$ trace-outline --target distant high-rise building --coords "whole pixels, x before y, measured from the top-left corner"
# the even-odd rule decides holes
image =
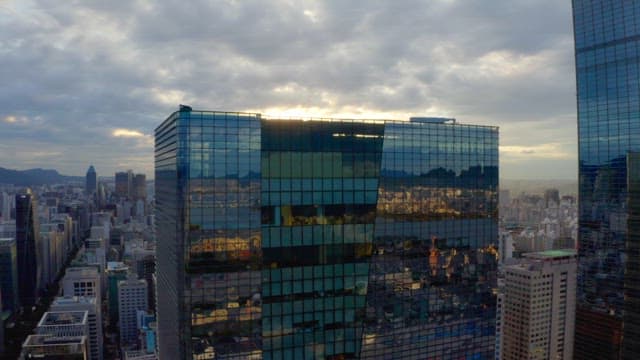
[[[2,192],[0,195],[2,195],[0,201],[1,199],[0,216],[1,220],[3,221],[7,221],[11,219],[11,209],[12,207],[11,198],[6,192]]]
[[[115,192],[119,197],[124,198],[132,198],[132,190],[133,174],[131,170],[124,172],[117,172],[115,175]]]
[[[19,292],[20,304],[24,307],[30,307],[34,305],[38,297],[38,291],[40,287],[40,260],[39,231],[36,200],[34,195],[28,190],[24,193],[16,194],[16,236]]]
[[[510,205],[511,201],[510,190],[505,189],[499,191],[499,204],[501,207],[505,207]]]
[[[134,344],[138,341],[137,311],[141,310],[148,311],[147,292],[148,285],[144,279],[138,280],[130,279],[128,280],[122,280],[118,282],[118,310],[119,314],[120,344],[122,346]]]
[[[460,124],[448,118],[414,118],[409,121],[321,120],[313,121],[266,119],[257,114],[194,111],[183,106],[156,129],[155,167],[157,236],[157,300],[159,356],[163,359],[222,358],[229,359],[350,359],[355,358],[400,359],[489,359],[494,353],[497,252],[498,128]]]
[[[142,200],[146,199],[147,194],[146,179],[146,174],[135,174],[132,181],[132,195],[133,199],[138,200],[142,199]]]
[[[575,320],[576,259],[575,250],[551,250],[543,252],[525,254],[521,261],[506,266],[504,270],[505,275],[504,284],[501,291],[502,296],[500,333],[498,334],[501,344],[499,359],[508,360],[533,359],[562,359],[569,360],[573,359],[573,340]]]
[[[637,65],[640,61],[640,2],[621,0],[572,0],[573,14],[577,95],[579,157],[579,221],[578,244],[579,254],[575,353],[576,359],[637,359],[640,353],[640,281],[637,270],[640,265],[640,239],[635,219],[630,182],[635,181],[635,163],[629,154],[640,150],[640,114],[637,107],[640,102],[640,69]]]
[[[86,181],[85,190],[88,195],[92,195],[92,194],[96,193],[98,184],[97,179],[97,174],[93,165],[91,165],[88,170],[86,174]]]
[[[0,238],[0,288],[2,291],[2,301],[5,310],[10,310],[13,314],[19,310],[19,297],[17,253],[16,242],[14,238]],[[0,308],[0,312],[4,309]]]
[[[545,207],[551,207],[554,203],[556,207],[557,206],[558,206],[560,202],[559,191],[558,189],[546,189],[544,195]]]

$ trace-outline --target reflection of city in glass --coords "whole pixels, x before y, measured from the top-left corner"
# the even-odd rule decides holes
[[[497,128],[430,120],[401,121],[317,120],[312,121],[265,119],[255,114],[192,111],[186,107],[170,116],[156,131],[156,185],[158,236],[158,311],[160,352],[163,357],[190,358],[193,353],[224,359],[237,358],[291,359],[394,358],[490,358],[493,354],[495,319],[495,287],[497,224]]]
[[[640,151],[640,74],[639,70],[640,32],[640,1],[573,0],[578,102],[579,158],[579,197],[580,205],[578,296],[575,355],[579,359],[616,358],[622,349],[623,358],[636,358],[640,351],[640,298],[637,280],[628,275],[636,273],[639,256],[634,234],[629,232],[630,226],[628,195],[627,176],[633,174],[627,165],[629,151]]]

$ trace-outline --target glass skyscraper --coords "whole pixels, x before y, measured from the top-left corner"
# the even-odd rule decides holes
[[[258,114],[195,111],[183,106],[156,129],[156,181],[158,337],[161,358],[178,359],[207,358],[230,359],[254,359],[446,358],[489,359],[494,355],[498,163],[498,128],[486,126],[464,125],[443,119],[415,118],[410,121],[337,120],[333,119],[301,120],[265,119]]]
[[[90,195],[94,194],[97,190],[97,174],[93,165],[90,165],[89,169],[87,171],[85,181],[86,182],[85,186],[85,190],[88,195]]]
[[[39,237],[39,230],[36,199],[28,188],[25,192],[17,194],[15,198],[16,210],[16,238],[17,256],[19,300],[21,306],[29,308],[35,304],[39,294],[40,283],[41,259]]]
[[[580,359],[637,359],[640,354],[640,284],[637,276],[640,258],[637,216],[638,158],[632,153],[640,150],[640,2],[625,0],[573,0],[573,13],[577,83],[577,94],[579,150],[579,260],[575,347],[575,358]]]

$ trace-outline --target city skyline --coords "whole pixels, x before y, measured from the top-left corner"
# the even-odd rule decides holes
[[[1,77],[15,80],[2,89],[0,120],[0,165],[9,168],[53,167],[65,174],[82,176],[92,162],[100,176],[131,167],[152,176],[152,131],[157,122],[183,102],[197,109],[234,109],[259,112],[274,116],[324,116],[328,117],[406,119],[412,116],[448,116],[465,123],[497,125],[501,130],[501,178],[576,179],[577,169],[575,90],[570,3],[553,1],[475,3],[466,1],[408,2],[354,4],[298,2],[192,4],[188,9],[172,2],[152,4],[143,1],[114,4],[61,4],[45,1],[0,1]]]

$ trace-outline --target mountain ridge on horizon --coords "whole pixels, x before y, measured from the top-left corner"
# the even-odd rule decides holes
[[[11,184],[19,186],[44,185],[48,185],[72,182],[80,182],[84,181],[84,177],[80,176],[73,176],[63,175],[54,169],[50,169],[36,168],[24,170],[17,170],[0,167],[0,184]]]

